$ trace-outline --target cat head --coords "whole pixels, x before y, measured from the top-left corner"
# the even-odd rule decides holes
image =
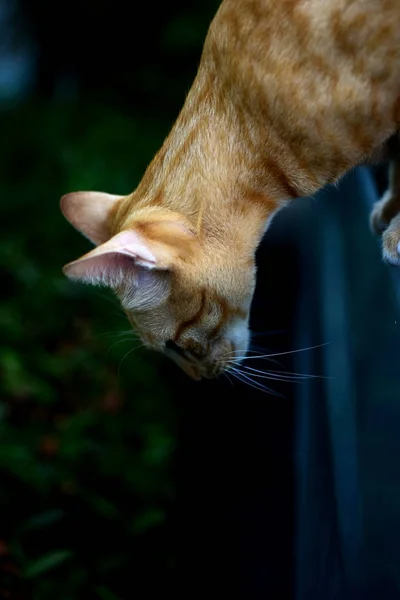
[[[130,198],[94,192],[79,192],[64,196],[61,201],[61,209],[65,217],[82,233],[97,245],[93,250],[64,267],[64,272],[69,278],[90,284],[108,286],[116,293],[133,327],[147,347],[162,352],[171,358],[193,379],[216,377],[229,367],[233,360],[245,356],[249,342],[249,311],[255,283],[255,270],[253,258],[240,258],[215,236],[200,238],[192,226],[181,214],[158,207],[145,207],[127,211],[125,206],[133,204]]]

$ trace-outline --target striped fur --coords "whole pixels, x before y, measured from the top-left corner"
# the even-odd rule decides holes
[[[112,286],[146,344],[173,357],[188,374],[195,378],[216,376],[229,366],[232,356],[243,356],[249,344],[248,317],[255,284],[254,254],[264,232],[276,212],[296,197],[312,194],[328,183],[334,183],[353,166],[371,160],[398,131],[400,114],[400,0],[224,0],[210,26],[197,75],[176,123],[134,192],[122,197],[71,194],[63,199],[62,210],[71,223],[98,245],[108,231],[112,241],[120,232],[131,232],[137,241],[130,248],[113,246],[113,256],[101,243],[96,250],[65,267],[65,273],[74,279]],[[384,234],[384,255],[395,263],[399,256],[400,226],[396,217],[400,209],[398,185],[393,185],[372,216],[373,227]]]

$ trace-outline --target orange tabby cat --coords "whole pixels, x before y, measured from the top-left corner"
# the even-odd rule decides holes
[[[249,311],[255,284],[255,251],[273,215],[291,199],[312,194],[329,182],[335,182],[354,165],[370,160],[398,130],[400,115],[400,0],[223,0],[207,34],[198,73],[174,127],[133,193],[123,197],[94,192],[73,193],[61,198],[61,209],[67,219],[98,247],[63,268],[68,277],[88,283],[110,286],[117,294],[131,322],[147,346],[168,354],[194,379],[217,376],[247,351],[249,342]],[[372,226],[383,234],[383,256],[393,264],[400,265],[400,171],[397,163],[393,164],[390,189],[372,215]]]

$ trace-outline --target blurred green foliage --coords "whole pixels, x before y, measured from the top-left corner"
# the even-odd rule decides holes
[[[140,580],[149,564],[161,579],[174,569],[173,547],[165,515],[174,497],[171,469],[177,417],[170,384],[159,373],[163,359],[139,349],[122,310],[109,292],[71,283],[61,274],[62,265],[90,249],[90,244],[67,223],[59,211],[59,197],[66,192],[81,189],[98,189],[122,194],[134,188],[145,167],[161,143],[170,123],[125,114],[116,108],[81,102],[73,104],[33,102],[0,115],[0,127],[5,141],[0,148],[0,195],[3,199],[0,262],[3,299],[0,308],[0,509],[3,515],[0,545],[0,575],[0,591],[10,577],[20,581],[27,598],[62,600],[92,597],[110,599],[124,598],[124,576]]]
[[[46,600],[122,600],[133,597],[152,597],[159,590],[176,590],[176,461],[177,431],[180,414],[179,388],[181,375],[162,358],[141,349],[122,310],[110,292],[70,283],[62,274],[62,266],[89,250],[91,246],[60,214],[59,197],[71,191],[93,189],[119,194],[129,193],[137,185],[149,161],[161,145],[181,107],[196,70],[208,24],[219,4],[218,0],[196,0],[189,6],[182,0],[156,7],[143,3],[138,10],[123,2],[76,0],[52,5],[44,0],[33,2],[21,0],[14,25],[16,37],[26,35],[37,61],[36,84],[30,96],[11,106],[0,106],[0,183],[1,213],[0,262],[2,299],[0,309],[0,508],[3,516],[0,528],[0,597]]]

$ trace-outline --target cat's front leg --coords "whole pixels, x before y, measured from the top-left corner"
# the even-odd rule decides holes
[[[382,252],[384,260],[390,264],[399,267],[400,265],[400,214],[397,214],[391,221],[389,225],[382,235]]]
[[[373,231],[379,235],[382,235],[388,228],[393,220],[400,212],[400,157],[391,160],[389,168],[389,187],[383,196],[374,206],[371,215],[370,220]]]
[[[400,266],[400,157],[398,156],[391,161],[389,168],[389,188],[382,197],[375,205],[371,214],[371,224],[372,228],[377,234],[382,235],[382,252],[384,260],[395,266]]]

